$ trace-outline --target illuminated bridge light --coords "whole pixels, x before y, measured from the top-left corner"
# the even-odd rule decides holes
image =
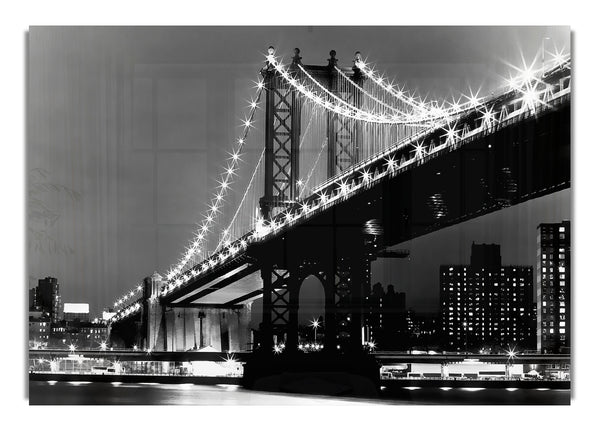
[[[435,218],[438,219],[442,218],[446,216],[448,211],[446,203],[445,203],[441,193],[437,193],[432,195],[428,198],[427,205],[432,211]]]

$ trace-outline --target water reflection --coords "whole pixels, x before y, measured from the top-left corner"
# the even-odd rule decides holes
[[[160,384],[152,383],[126,384],[87,382],[83,384],[72,384],[76,382],[30,381],[29,386],[30,404],[65,405],[81,404],[88,405],[155,405],[159,404],[182,405],[334,405],[369,404],[570,404],[570,390],[552,390],[522,389],[518,391],[510,391],[503,389],[463,388],[451,392],[448,387],[438,388],[428,388],[414,387],[396,391],[385,388],[378,399],[338,398],[299,394],[290,394],[249,391],[237,385],[222,384],[213,386],[189,384]]]

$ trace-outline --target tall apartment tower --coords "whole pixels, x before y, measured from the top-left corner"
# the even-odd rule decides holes
[[[402,338],[406,328],[406,294],[403,292],[395,292],[394,285],[388,285],[386,291],[380,283],[376,283],[373,287],[371,292],[365,298],[365,303],[367,307],[367,312],[365,316],[365,324],[363,327],[363,344],[370,342],[375,342],[379,349],[396,349],[401,346]]]
[[[495,244],[472,244],[470,265],[440,265],[441,336],[445,338],[447,347],[452,350],[460,351],[478,349],[486,347],[500,349],[512,348],[529,349],[535,347],[535,322],[533,282],[533,266],[501,266],[500,246]]]
[[[54,323],[60,320],[60,316],[61,300],[59,292],[59,285],[57,279],[52,277],[48,277],[39,280],[36,289],[35,301],[37,306],[41,309],[42,312],[48,313],[53,323]]]
[[[537,350],[542,353],[554,353],[567,352],[570,347],[571,316],[570,305],[570,221],[563,221],[559,223],[548,223],[540,224],[537,229],[537,255],[536,294],[538,315],[537,316]]]

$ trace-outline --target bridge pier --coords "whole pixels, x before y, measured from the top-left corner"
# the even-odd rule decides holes
[[[197,350],[208,347],[222,352],[235,351],[245,351],[249,349],[251,344],[250,327],[250,305],[225,307],[214,305],[195,305],[177,306],[177,304],[165,304],[158,300],[160,290],[163,284],[162,277],[156,273],[151,277],[147,277],[144,281],[144,306],[142,311],[141,340],[139,346],[143,349],[154,351],[182,351]]]
[[[174,351],[187,351],[207,348],[223,352],[239,352],[248,350],[251,344],[250,327],[250,304],[232,307],[222,307],[206,305],[179,307],[165,306],[164,333],[164,349],[159,348],[158,342],[155,350]]]
[[[278,250],[265,251],[264,256],[279,256],[278,261],[268,260],[263,264],[261,273],[263,281],[263,317],[261,325],[261,349],[269,352],[284,342],[287,351],[296,351],[298,347],[299,305],[299,294],[302,283],[309,276],[315,276],[321,283],[324,289],[325,297],[324,332],[324,349],[331,352],[340,351],[361,351],[363,343],[362,337],[363,321],[364,297],[370,286],[370,268],[371,254],[365,236],[360,229],[353,229],[353,234],[336,235],[334,227],[326,229],[332,237],[325,241],[320,227],[313,235],[320,236],[321,242],[318,247],[309,250],[292,246],[294,238],[287,238],[286,251]],[[304,241],[309,232],[305,231],[302,235]]]

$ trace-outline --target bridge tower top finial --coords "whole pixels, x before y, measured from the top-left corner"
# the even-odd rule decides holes
[[[338,59],[336,58],[336,54],[337,54],[335,50],[332,50],[328,53],[330,54],[330,58],[328,60],[328,68],[331,69],[332,69],[336,66],[337,66]]]
[[[275,50],[275,48],[271,45],[270,45],[267,50],[267,59],[265,62],[265,66],[261,69],[261,73],[264,77],[265,76],[270,72],[271,72],[275,69],[273,65],[272,65],[270,61],[272,56],[274,56]]]
[[[355,74],[355,78],[361,78],[362,76],[362,71],[358,66],[359,63],[363,61],[360,51],[356,51],[355,54],[353,62],[354,64],[353,69]]]
[[[292,67],[302,64],[301,61],[302,57],[298,54],[300,54],[300,49],[298,48],[294,48],[294,54],[292,58]]]

